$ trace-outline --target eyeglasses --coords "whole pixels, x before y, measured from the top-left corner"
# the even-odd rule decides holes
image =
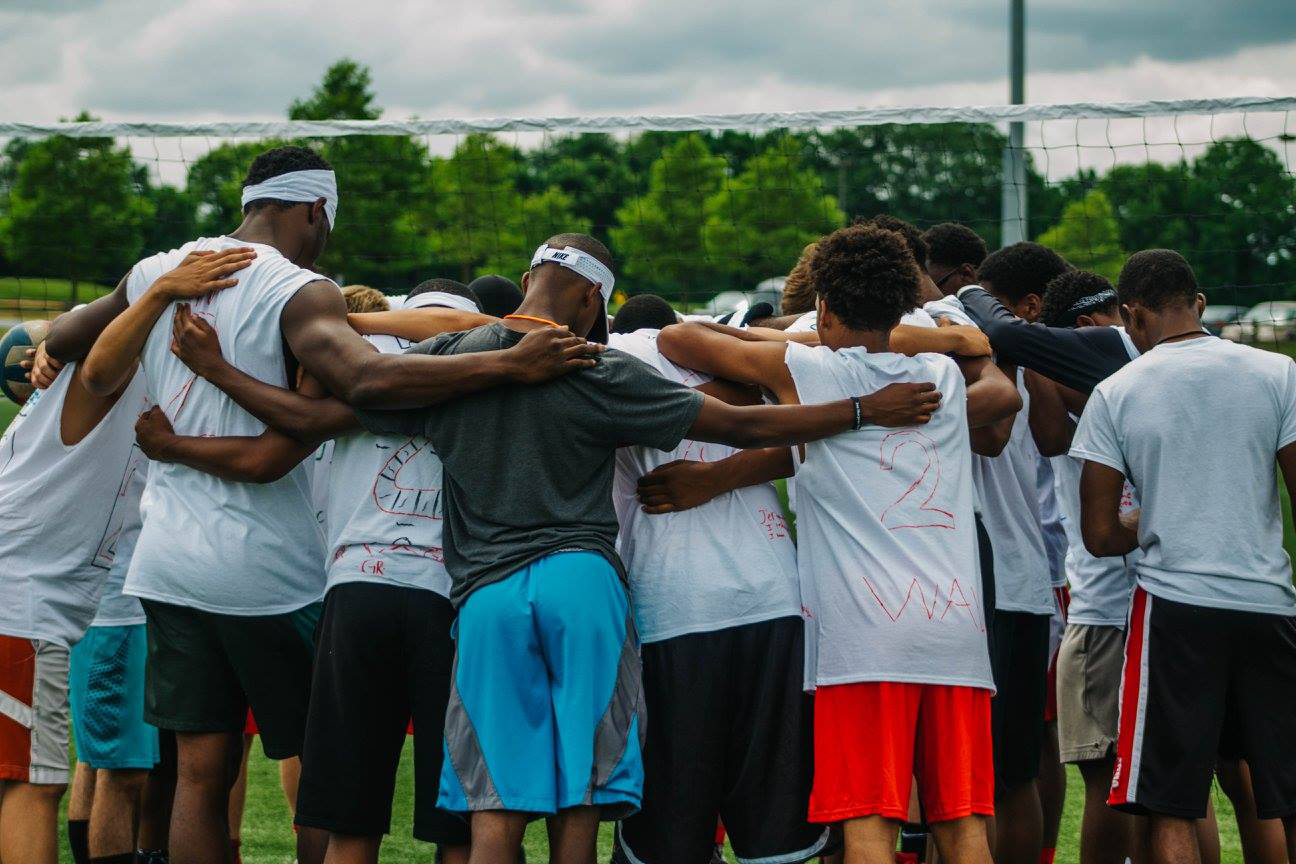
[[[939,289],[943,287],[943,284],[959,271],[957,268],[947,272],[944,276],[934,282],[935,286]]]

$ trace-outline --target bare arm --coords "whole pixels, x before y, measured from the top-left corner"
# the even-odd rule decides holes
[[[1074,430],[1074,425],[1069,416],[1059,385],[1030,369],[1025,371],[1024,380],[1031,399],[1028,417],[1033,438],[1041,455],[1048,457],[1063,455],[1069,451]]]
[[[190,314],[183,305],[176,310],[172,346],[172,352],[193,371],[224,392],[245,410],[269,426],[305,445],[314,445],[360,426],[350,406],[338,399],[327,396],[312,378],[298,391],[275,386],[242,372],[224,359],[216,332],[203,319]]]
[[[344,300],[332,282],[318,281],[303,287],[286,305],[281,316],[281,330],[295,356],[329,391],[351,405],[368,408],[393,409],[428,406],[504,383],[536,383],[579,368],[589,368],[596,362],[590,355],[598,350],[565,329],[543,328],[528,333],[517,345],[505,350],[455,355],[383,354],[376,351],[348,326]]]
[[[758,448],[788,446],[826,438],[851,429],[856,419],[854,402],[849,399],[811,405],[786,404],[782,405],[732,406],[711,397],[704,397],[702,408],[687,437],[699,441],[721,443],[740,448]],[[859,398],[860,424],[891,426],[921,425],[929,422],[933,412],[939,408],[941,396],[932,382],[918,383],[896,383]]]
[[[677,460],[662,465],[640,478],[636,492],[644,511],[650,514],[660,514],[691,509],[737,489],[760,484],[791,476],[793,472],[792,452],[788,447],[740,451],[716,462]]]
[[[128,308],[126,286],[130,274],[126,274],[111,293],[95,300],[80,309],[63,314],[54,320],[44,343],[50,356],[61,363],[65,363],[83,359],[89,352],[96,339],[109,323]]]
[[[784,404],[797,402],[795,386],[784,358],[787,347],[783,341],[760,338],[760,334],[752,334],[714,326],[701,322],[686,322],[663,329],[658,335],[657,346],[663,355],[677,364],[721,378],[742,383],[761,386],[771,391]]]
[[[459,332],[492,323],[499,320],[493,316],[447,308],[427,307],[421,308],[361,313],[349,313],[347,317],[349,325],[358,333],[368,335],[387,335],[399,337],[414,342],[419,342],[447,332]]]
[[[1086,460],[1082,469],[1080,486],[1082,535],[1086,549],[1096,557],[1124,556],[1138,548],[1137,533],[1120,520],[1120,504],[1125,478],[1121,472],[1102,463]]]
[[[200,297],[238,284],[232,275],[248,266],[256,255],[251,248],[234,248],[217,253],[193,252],[177,267],[155,280],[138,300],[110,321],[94,343],[82,366],[84,384],[89,391],[101,396],[115,392],[128,380],[151,331],[162,313],[173,301]]]
[[[912,356],[919,353],[940,353],[974,357],[988,356],[991,352],[989,341],[979,328],[963,325],[942,326],[936,328],[901,324],[892,330],[890,336],[890,350]]]
[[[1277,452],[1277,458],[1280,470],[1291,501],[1296,501],[1296,442],[1284,447]]]
[[[177,463],[230,481],[262,484],[273,482],[282,478],[315,449],[270,428],[259,436],[202,437],[176,435],[162,410],[155,406],[141,416],[136,425],[137,441],[145,454],[154,461]]]
[[[967,410],[969,427],[974,429],[1006,421],[1010,428],[1015,416],[1023,407],[1022,399],[1013,382],[1002,370],[987,357],[961,358],[957,360],[967,385]]]

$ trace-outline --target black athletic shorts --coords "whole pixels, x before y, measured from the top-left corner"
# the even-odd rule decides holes
[[[157,728],[182,733],[242,732],[250,706],[255,716],[265,754],[274,760],[300,755],[310,694],[314,630],[319,619],[320,603],[314,603],[290,613],[270,616],[236,616],[212,613],[143,599],[147,628],[148,651],[145,680],[145,720]]]
[[[997,692],[991,701],[991,715],[996,791],[1038,778],[1043,740],[1049,658],[1050,616],[996,609],[989,653]]]
[[[1109,805],[1128,812],[1196,819],[1205,815],[1215,762],[1222,745],[1230,757],[1247,759],[1260,819],[1296,816],[1296,617],[1200,607],[1154,597],[1140,588],[1135,591],[1131,609],[1121,688],[1121,704],[1117,759]]]
[[[357,582],[337,585],[328,592],[322,619],[297,804],[296,823],[346,835],[377,836],[388,833],[398,766],[411,717],[414,725],[414,836],[420,840],[455,846],[468,844],[468,825],[462,818],[435,808],[443,757],[444,726],[454,648],[450,630],[456,615],[448,599],[431,591],[394,585]]]
[[[645,780],[641,811],[618,824],[614,861],[648,864],[705,864],[712,859],[718,818],[722,820],[735,854],[741,860],[805,861],[824,852],[830,836],[826,828],[810,824],[806,819],[813,776],[813,699],[803,691],[804,623],[800,617],[789,617],[647,643],[642,647],[644,688],[648,718],[644,762]]]

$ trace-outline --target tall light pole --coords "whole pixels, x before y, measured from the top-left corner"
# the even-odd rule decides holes
[[[1003,154],[1002,169],[1001,225],[1001,245],[1008,245],[1026,239],[1027,197],[1023,122],[1015,121],[1009,123],[1009,140]],[[1010,0],[1010,99],[1012,104],[1024,104],[1025,32],[1025,0]]]

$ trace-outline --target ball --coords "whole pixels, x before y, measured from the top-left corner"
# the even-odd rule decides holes
[[[7,398],[20,405],[24,404],[31,395],[34,389],[27,376],[29,371],[20,365],[28,359],[27,351],[44,340],[49,330],[49,322],[44,320],[34,320],[21,323],[11,328],[0,340],[0,359],[3,363],[3,373],[0,377],[0,390]]]

